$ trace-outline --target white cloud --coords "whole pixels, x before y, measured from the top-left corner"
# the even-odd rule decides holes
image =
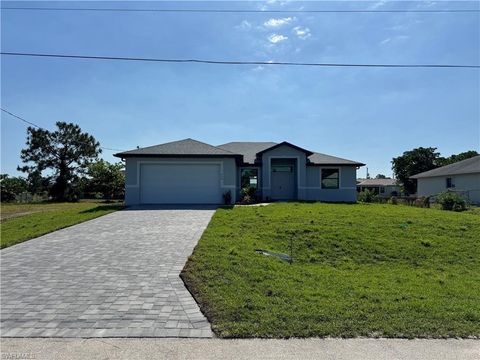
[[[236,28],[242,30],[248,30],[252,28],[252,24],[246,20],[244,20],[239,24],[241,25],[237,25]]]
[[[304,40],[311,36],[310,29],[306,27],[297,26],[293,28],[293,31],[296,36],[301,39]]]
[[[399,35],[392,38],[386,38],[380,42],[380,45],[385,45],[388,43],[392,42],[405,41],[409,39],[410,37],[411,36],[403,35]]]
[[[288,37],[283,35],[277,34],[272,34],[268,36],[268,40],[272,43],[275,44],[284,41],[288,39]]]
[[[383,40],[379,43],[382,45],[384,45],[390,42],[391,40],[391,38],[387,38]]]
[[[286,17],[284,18],[272,18],[266,21],[263,25],[267,28],[277,28],[290,23],[293,21],[297,20],[296,19],[295,17]]]
[[[377,2],[372,4],[370,7],[370,9],[376,9],[385,5],[387,1],[385,0],[381,0]]]
[[[252,71],[257,72],[263,71],[265,69],[264,66],[259,65],[252,69]]]

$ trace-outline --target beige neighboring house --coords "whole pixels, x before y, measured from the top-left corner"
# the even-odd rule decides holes
[[[480,204],[480,155],[438,168],[412,176],[411,178],[417,180],[417,196],[428,196],[435,195],[442,192],[449,191],[454,191],[468,198],[472,204]]]
[[[385,179],[359,179],[359,182],[357,184],[357,191],[369,190],[370,191],[381,197],[385,197],[398,196],[401,194],[401,189],[396,179],[387,178]]]

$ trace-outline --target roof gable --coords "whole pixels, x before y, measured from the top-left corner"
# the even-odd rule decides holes
[[[416,179],[421,178],[440,176],[445,176],[463,174],[476,173],[480,173],[480,155],[474,157],[441,167],[424,172],[415,175],[410,178]]]
[[[277,148],[281,146],[287,146],[297,150],[303,152],[308,156],[313,154],[314,153],[310,151],[290,143],[286,141],[282,141],[284,142],[278,143],[257,153],[257,156],[261,156],[264,153],[268,151],[270,151]]]

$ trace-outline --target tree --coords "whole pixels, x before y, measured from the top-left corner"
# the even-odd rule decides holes
[[[50,180],[52,180],[48,177],[43,177],[41,173],[37,170],[36,170],[29,173],[27,178],[28,188],[28,192],[35,195],[36,194],[48,193],[51,187]]]
[[[404,191],[408,194],[412,194],[416,193],[416,182],[409,178],[413,175],[439,167],[441,165],[440,160],[440,154],[436,152],[436,148],[431,147],[427,148],[420,147],[409,151],[405,151],[403,155],[392,159],[392,168],[396,178],[400,180],[403,184]]]
[[[464,152],[458,154],[454,154],[449,157],[445,158],[440,158],[440,166],[443,166],[451,164],[460,161],[465,160],[472,157],[477,156],[480,154],[476,151],[472,150]]]
[[[121,162],[112,164],[102,159],[93,163],[88,166],[87,175],[89,178],[87,181],[87,187],[89,191],[102,193],[103,196],[110,199],[115,198],[120,198],[124,196],[124,192],[125,176],[123,170],[123,165]]]
[[[50,190],[53,198],[58,201],[73,200],[74,182],[78,179],[78,175],[84,171],[87,167],[98,155],[101,151],[99,142],[92,136],[87,133],[83,133],[79,126],[71,123],[56,122],[57,130],[51,131],[39,128],[28,127],[27,132],[27,148],[21,151],[21,160],[28,165],[17,168],[21,171],[29,173],[36,171],[41,174],[44,170],[49,169],[53,170],[53,185]]]
[[[1,201],[6,202],[15,200],[16,196],[17,195],[27,191],[28,183],[24,178],[20,177],[10,177],[6,174],[0,174],[0,183]]]
[[[381,174],[377,174],[375,178],[376,179],[387,179],[387,177],[385,175]]]

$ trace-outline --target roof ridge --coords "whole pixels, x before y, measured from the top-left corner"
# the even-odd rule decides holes
[[[212,145],[205,142],[201,141],[191,138],[184,139],[186,140],[191,140],[198,143],[210,146],[211,147],[215,148],[222,151],[225,151],[232,154],[236,155],[240,155],[241,154],[234,153],[228,150],[223,149],[218,146]]]

